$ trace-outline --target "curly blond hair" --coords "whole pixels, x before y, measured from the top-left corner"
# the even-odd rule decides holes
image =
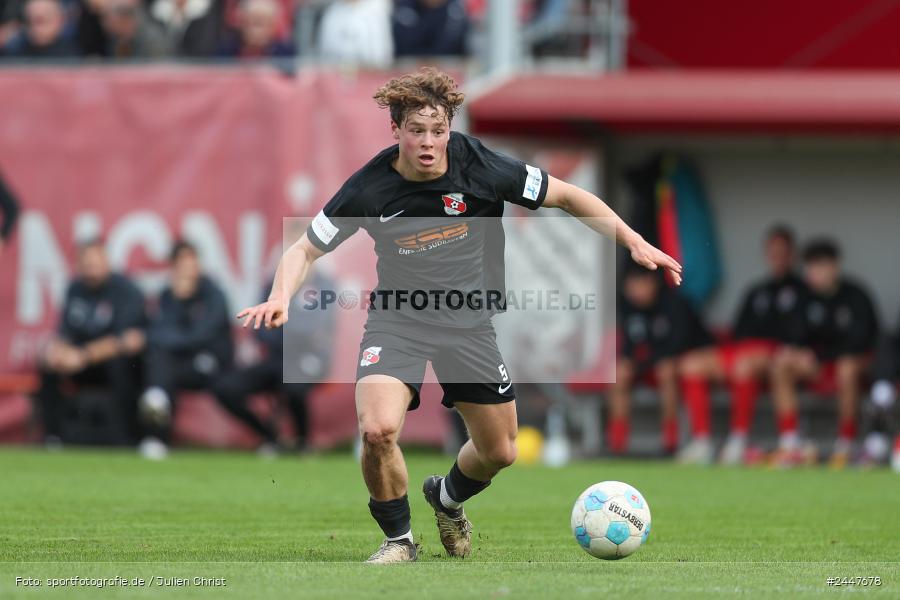
[[[409,115],[426,107],[443,108],[450,123],[464,101],[465,94],[456,90],[457,84],[451,76],[432,67],[423,67],[418,72],[393,79],[378,89],[373,98],[380,107],[389,109],[392,121],[401,126]]]

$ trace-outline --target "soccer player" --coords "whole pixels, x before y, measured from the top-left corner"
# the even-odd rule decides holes
[[[869,295],[862,287],[841,275],[839,246],[827,239],[819,239],[808,243],[803,255],[805,279],[811,293],[805,305],[805,331],[800,345],[785,346],[776,354],[771,370],[771,383],[779,433],[779,447],[774,458],[775,465],[789,467],[809,459],[799,446],[797,410],[797,384],[821,378],[834,382],[837,390],[838,410],[838,433],[830,459],[831,468],[843,468],[847,464],[857,432],[857,414],[863,378],[870,364],[878,330],[877,316]]]
[[[496,290],[503,286],[502,262],[486,263],[503,259],[503,238],[499,220],[477,217],[501,217],[505,201],[533,209],[543,206],[563,209],[626,247],[635,261],[650,269],[667,268],[676,283],[680,283],[680,264],[642,239],[595,195],[556,179],[539,169],[489,149],[473,137],[450,131],[452,119],[465,98],[449,75],[427,68],[390,81],[375,93],[376,102],[390,111],[390,129],[397,144],[383,150],[349,179],[313,221],[307,231],[282,257],[268,301],[238,313],[244,325],[278,327],[286,322],[288,301],[306,278],[314,261],[363,227],[374,240],[378,263],[378,299],[408,291]],[[407,469],[397,441],[407,411],[417,408],[426,362],[430,359],[444,391],[443,405],[457,407],[471,434],[446,477],[427,477],[422,490],[434,510],[442,543],[451,557],[470,554],[472,527],[463,510],[464,502],[485,489],[498,472],[515,461],[517,422],[512,382],[496,344],[490,310],[408,310],[403,313],[384,311],[384,302],[376,301],[370,311],[358,358],[356,404],[362,443],[362,472],[371,498],[368,507],[387,538],[367,562],[382,563],[413,561],[418,556],[410,526]],[[435,309],[441,296],[429,301]],[[436,234],[442,243],[432,243]]]
[[[643,379],[652,381],[658,390],[661,402],[663,452],[673,455],[678,448],[678,415],[679,385],[678,360],[682,353],[709,344],[711,340],[687,300],[675,291],[665,286],[658,274],[635,266],[628,266],[622,282],[622,292],[617,313],[621,339],[621,348],[616,364],[616,380],[611,390],[607,428],[607,444],[611,452],[618,454],[626,451],[629,439],[631,394],[635,383]]]
[[[750,287],[741,303],[733,331],[733,340],[717,347],[693,352],[683,358],[680,365],[686,404],[699,419],[709,419],[709,386],[711,382],[728,384],[732,404],[729,436],[719,456],[719,463],[731,465],[742,463],[746,452],[748,436],[761,383],[767,380],[772,359],[777,349],[783,344],[795,344],[801,341],[804,329],[803,309],[808,292],[805,283],[794,270],[795,244],[793,231],[785,225],[776,225],[770,229],[765,238],[764,253],[769,272],[766,278]]]

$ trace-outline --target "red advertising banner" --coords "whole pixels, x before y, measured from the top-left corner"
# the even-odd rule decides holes
[[[0,330],[0,373],[31,373],[38,348],[53,331],[72,268],[76,241],[102,233],[114,268],[130,274],[151,298],[164,283],[166,257],[173,240],[184,237],[197,245],[207,273],[221,283],[234,310],[257,301],[282,244],[282,218],[314,215],[348,176],[391,141],[388,117],[371,100],[374,90],[389,77],[384,73],[343,73],[304,71],[292,76],[267,67],[222,69],[169,67],[0,70],[0,172],[22,206],[18,229],[0,257],[0,304],[3,314]],[[352,385],[328,384],[312,399],[313,445],[328,445],[353,437],[356,428]],[[441,442],[445,420],[436,397],[409,416],[405,438],[427,443]],[[362,314],[343,315],[335,334],[335,361],[355,359],[362,330]],[[354,254],[350,244],[335,253],[333,277],[351,277],[374,268],[372,253]],[[222,446],[241,436],[222,435],[225,419],[214,419],[208,436],[196,423],[182,428],[185,438]],[[0,416],[22,413],[22,399],[0,396]]]

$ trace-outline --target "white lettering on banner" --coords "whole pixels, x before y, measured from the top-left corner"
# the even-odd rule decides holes
[[[102,232],[102,220],[99,214],[95,212],[84,212],[78,214],[73,220],[73,239],[77,243],[89,240],[100,236]]]
[[[206,273],[225,290],[229,301],[229,307],[248,306],[259,301],[261,281],[270,275],[264,272],[263,257],[265,253],[265,223],[261,214],[253,212],[244,213],[239,220],[236,252],[238,260],[236,269],[229,261],[229,249],[223,238],[219,227],[210,213],[197,211],[185,214],[182,229],[184,238],[197,245]]]
[[[141,247],[145,250],[150,259],[157,262],[166,262],[173,242],[169,229],[165,221],[158,214],[145,210],[128,213],[110,229],[108,236],[106,246],[112,268],[119,270],[126,270],[128,257],[136,248]]]
[[[37,355],[40,349],[53,337],[54,333],[52,330],[37,332],[30,330],[21,330],[13,332],[9,342],[8,359],[8,365],[14,369],[25,367],[33,367]]]
[[[236,266],[229,259],[229,248],[223,237],[221,229],[209,212],[196,211],[185,214],[182,221],[181,236],[197,245],[205,271],[223,288],[231,307],[246,306],[258,300],[261,283],[267,275],[263,261],[267,254],[265,221],[261,213],[254,211],[243,213],[238,219],[238,233],[234,250],[237,257]],[[68,260],[46,216],[40,212],[28,211],[22,217],[18,236],[19,250],[18,280],[16,287],[16,319],[21,326],[41,324],[49,314],[59,310],[70,278]],[[107,249],[111,266],[117,270],[127,269],[129,258],[137,247],[143,248],[151,260],[162,263],[167,259],[174,237],[169,226],[161,216],[151,211],[142,210],[129,213],[107,230]],[[128,273],[147,295],[155,295],[165,284],[165,267]],[[102,224],[93,212],[74,213],[73,246],[89,231],[94,235],[102,233]]]
[[[67,262],[64,254],[60,248],[48,219],[41,213],[27,210],[21,218],[18,238],[20,246],[18,272],[19,280],[16,286],[16,320],[23,325],[33,325],[41,322],[48,308],[44,306],[45,295],[43,290],[48,289],[52,302],[58,305],[64,294],[69,277]]]
[[[528,174],[523,191],[522,196],[533,201],[537,201],[541,188],[543,178],[540,169],[527,164],[525,166]]]
[[[325,214],[320,210],[312,222],[312,230],[323,243],[327,245],[331,242],[339,230]]]

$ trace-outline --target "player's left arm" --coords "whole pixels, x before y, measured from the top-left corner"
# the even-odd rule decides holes
[[[682,266],[671,257],[647,242],[621,219],[606,203],[592,193],[549,175],[549,180],[545,199],[542,206],[562,209],[577,218],[596,231],[613,239],[629,251],[632,259],[637,263],[650,270],[661,268],[667,269],[676,285],[680,285],[681,281]]]

